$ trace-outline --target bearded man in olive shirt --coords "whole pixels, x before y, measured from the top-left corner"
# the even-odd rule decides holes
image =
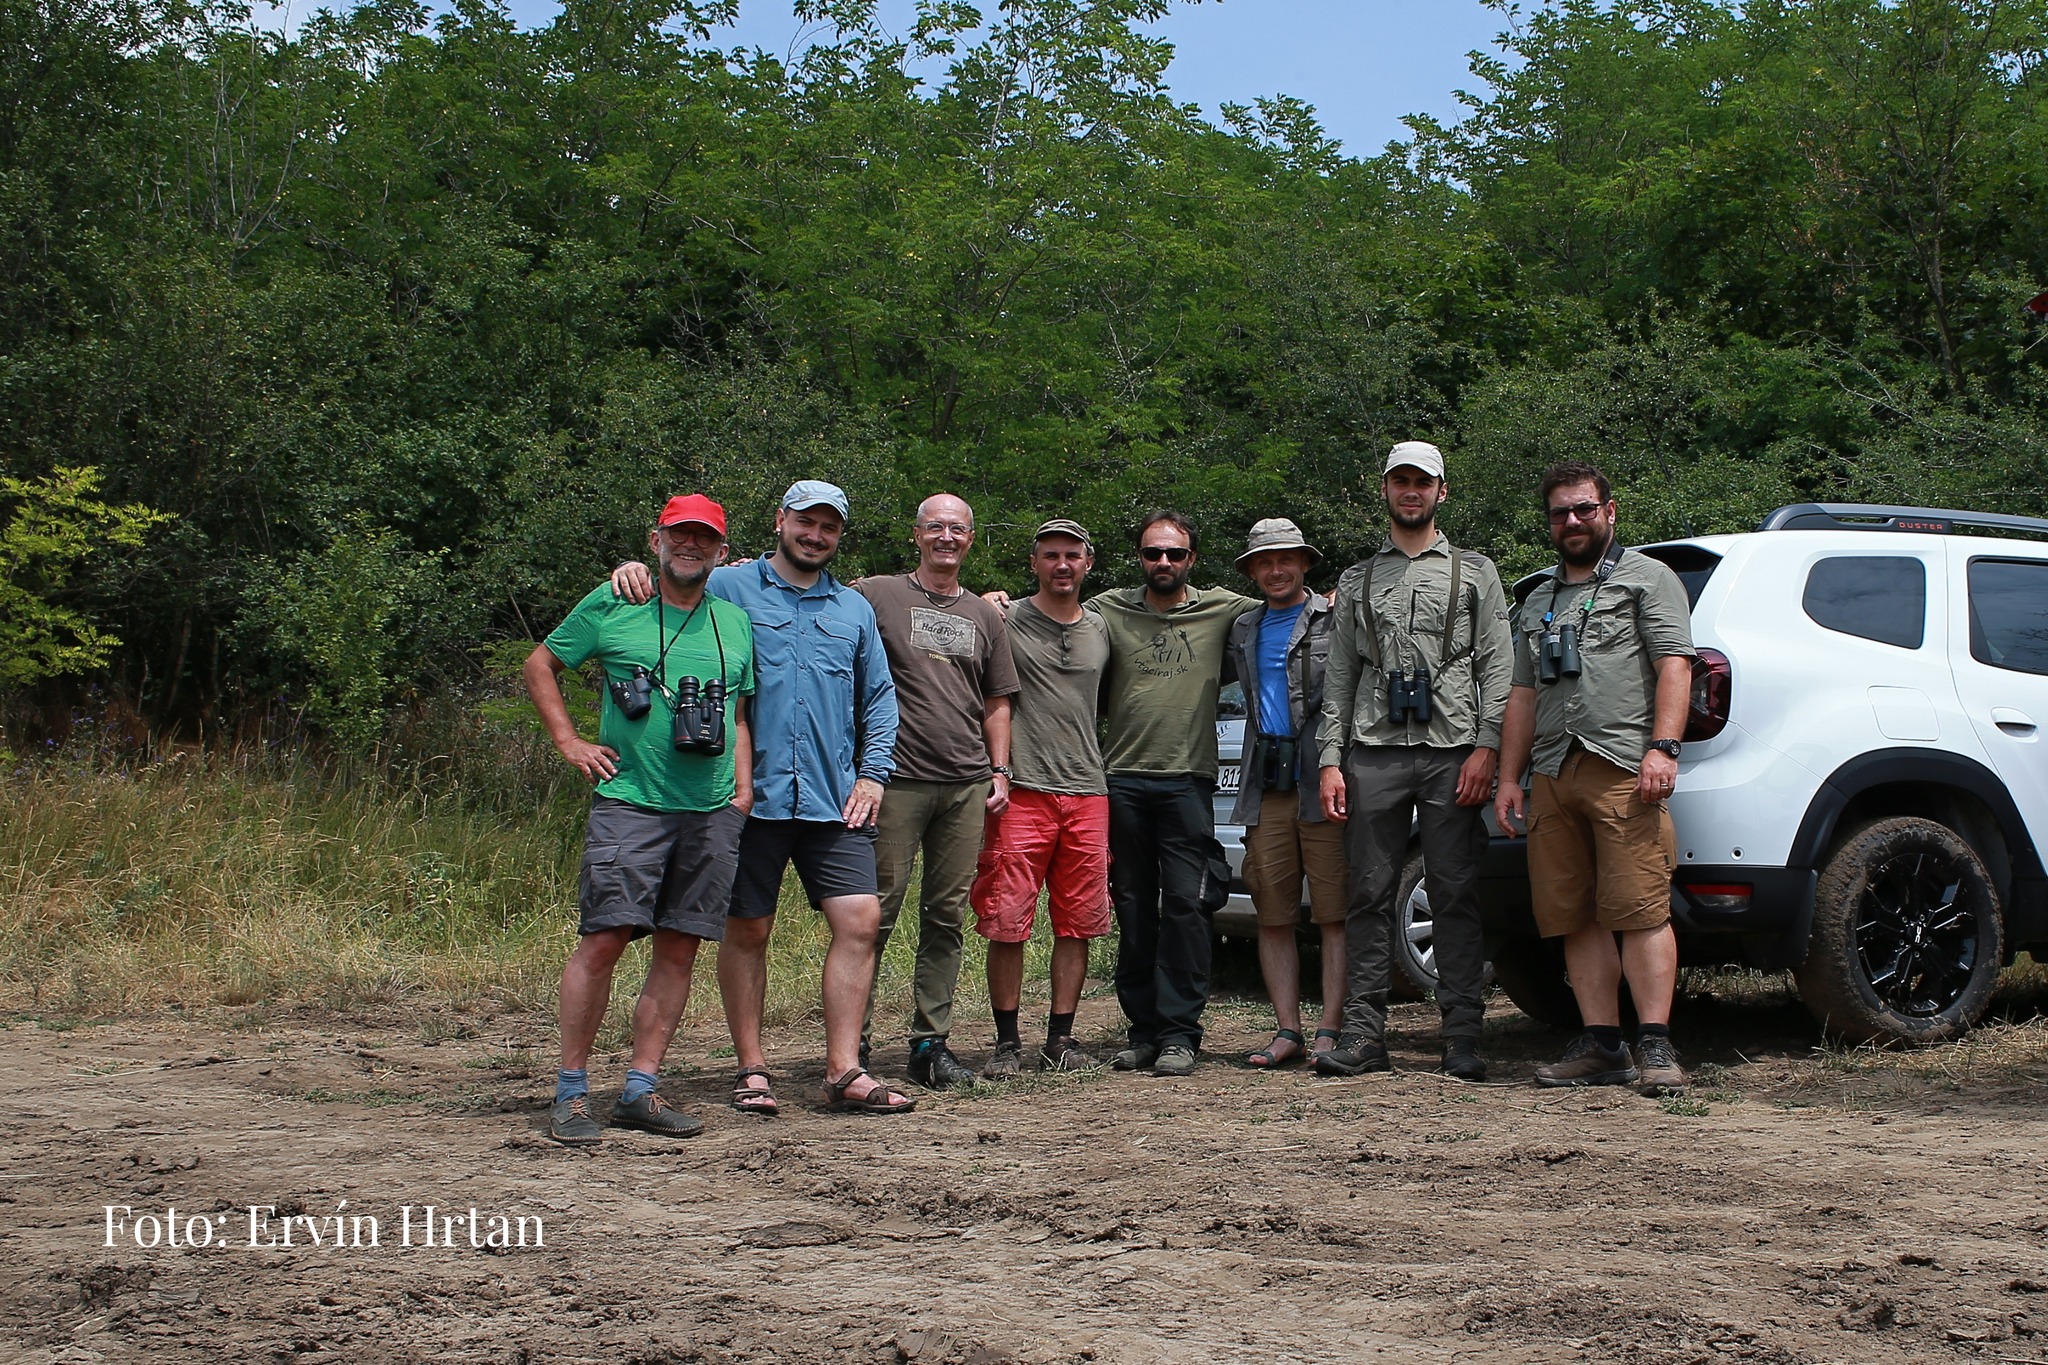
[[[1213,796],[1219,767],[1214,721],[1230,629],[1238,617],[1262,602],[1221,589],[1192,589],[1187,582],[1197,558],[1197,532],[1181,513],[1161,510],[1147,515],[1136,537],[1146,586],[1100,594],[1087,603],[1109,630],[1110,662],[1105,693],[1105,761],[1111,820],[1111,893],[1120,933],[1115,985],[1129,1024],[1129,1046],[1113,1058],[1114,1067],[1176,1077],[1193,1074],[1200,1046],[1212,955],[1212,918],[1228,897],[1229,868],[1214,833]]]

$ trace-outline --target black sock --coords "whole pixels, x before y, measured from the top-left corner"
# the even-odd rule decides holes
[[[998,1044],[1007,1043],[1020,1043],[1019,1024],[1019,1009],[994,1009],[993,1014],[996,1027]]]
[[[1047,1045],[1048,1051],[1061,1040],[1072,1035],[1075,1017],[1074,1012],[1062,1013],[1054,1013],[1049,1016],[1047,1031]]]
[[[1639,1030],[1639,1037],[1643,1039],[1654,1037],[1670,1038],[1671,1032],[1668,1023],[1660,1024],[1642,1023]]]
[[[1611,1053],[1619,1051],[1623,1045],[1622,1029],[1618,1026],[1592,1025],[1587,1028],[1596,1045],[1604,1052]]]

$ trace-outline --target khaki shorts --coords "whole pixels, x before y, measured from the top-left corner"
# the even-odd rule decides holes
[[[1298,793],[1262,793],[1257,823],[1245,828],[1242,876],[1262,928],[1298,924],[1303,880],[1307,878],[1312,922],[1318,925],[1344,922],[1348,907],[1348,866],[1343,844],[1344,826],[1327,822],[1305,822],[1299,819]]]
[[[1565,936],[1595,923],[1614,931],[1653,929],[1669,921],[1671,886],[1677,849],[1674,825],[1664,803],[1643,804],[1634,796],[1637,775],[1583,749],[1574,748],[1554,780],[1538,772],[1533,779],[1528,835],[1528,867],[1536,924],[1543,937]]]

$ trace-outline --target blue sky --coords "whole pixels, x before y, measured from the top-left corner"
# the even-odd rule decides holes
[[[1493,38],[1506,26],[1502,15],[1473,0],[1208,0],[1178,7],[1155,30],[1177,45],[1168,81],[1175,95],[1213,115],[1220,103],[1291,94],[1315,106],[1327,131],[1353,156],[1373,156],[1387,141],[1405,135],[1400,120],[1409,113],[1430,113],[1449,123],[1462,115],[1454,90],[1475,88],[1466,55],[1474,49],[1493,51]],[[739,25],[714,36],[721,46],[746,45],[784,53],[803,36],[786,0],[741,0]],[[521,24],[546,23],[559,7],[550,0],[508,0],[509,10]],[[910,0],[883,0],[884,17],[899,23],[914,10]]]

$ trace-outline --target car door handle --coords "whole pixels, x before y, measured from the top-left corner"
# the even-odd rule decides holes
[[[1990,714],[1992,721],[2002,732],[2017,738],[2028,738],[2035,734],[2037,726],[2027,715],[2014,709],[2002,707],[1993,707]]]

